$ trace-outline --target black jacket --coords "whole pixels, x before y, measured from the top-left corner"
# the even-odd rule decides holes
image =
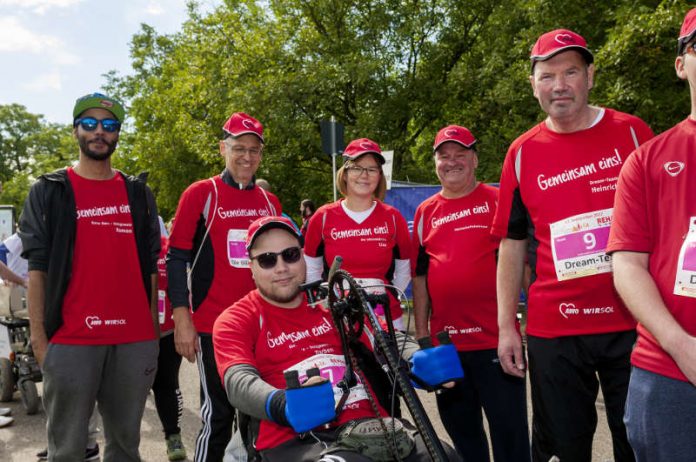
[[[74,193],[65,168],[41,176],[33,185],[25,202],[19,225],[19,233],[23,246],[22,257],[27,258],[29,271],[35,270],[47,273],[44,314],[44,326],[49,340],[63,323],[62,312],[63,299],[71,276],[73,255],[77,222],[77,213]],[[151,275],[157,273],[157,260],[160,249],[160,235],[157,211],[154,198],[150,190],[143,181],[119,172],[124,177],[133,224],[142,280],[149,300],[151,295]]]

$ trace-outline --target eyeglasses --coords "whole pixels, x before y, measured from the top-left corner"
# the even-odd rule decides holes
[[[359,176],[366,172],[367,176],[371,177],[377,175],[381,172],[381,169],[377,167],[368,167],[352,166],[350,167],[346,167],[347,172],[358,178]]]
[[[252,157],[256,157],[260,155],[262,151],[262,149],[258,148],[245,148],[237,146],[233,147],[230,147],[230,149],[235,156],[241,156],[247,153]]]
[[[690,53],[696,55],[696,41],[695,41],[685,45],[685,47],[683,53],[684,54]]]
[[[284,262],[288,264],[292,264],[298,262],[301,257],[301,248],[296,246],[294,247],[290,247],[285,249],[280,252],[267,252],[251,257],[250,255],[250,260],[256,260],[262,269],[270,269],[275,267],[278,260],[278,256],[281,256]]]
[[[79,124],[83,130],[88,131],[95,131],[100,123],[105,132],[113,133],[119,130],[121,126],[121,124],[118,120],[110,118],[100,120],[93,117],[82,117],[84,118],[79,118],[74,121],[74,128]]]

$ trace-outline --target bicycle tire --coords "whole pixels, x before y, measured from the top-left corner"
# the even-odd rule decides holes
[[[369,315],[369,311],[364,294],[353,278],[347,271],[338,269],[334,272],[329,282],[329,305],[332,306],[341,300],[356,304],[370,323],[376,344],[380,349],[398,385],[405,403],[414,421],[414,424],[422,437],[431,459],[435,462],[445,462],[449,460],[443,447],[414,389],[406,372],[401,368],[398,355],[390,346],[382,334],[383,330],[374,317]],[[348,294],[345,293],[344,280],[348,285]]]

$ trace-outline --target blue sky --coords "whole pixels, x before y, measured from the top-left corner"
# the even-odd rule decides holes
[[[105,82],[102,75],[114,68],[122,74],[130,73],[129,45],[132,36],[139,31],[141,23],[150,24],[161,34],[177,32],[186,17],[186,0],[0,0],[0,104],[18,103],[24,105],[30,113],[42,114],[49,122],[70,123],[72,108],[77,97],[100,89]],[[204,9],[218,2],[212,0],[201,0]]]

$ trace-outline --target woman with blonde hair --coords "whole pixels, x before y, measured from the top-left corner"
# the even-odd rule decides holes
[[[404,291],[410,280],[409,253],[409,233],[406,221],[397,209],[382,202],[386,191],[386,181],[382,169],[385,159],[378,144],[366,138],[350,141],[343,154],[344,163],[337,173],[337,186],[343,197],[336,202],[320,207],[310,219],[305,238],[305,257],[307,261],[307,282],[326,279],[329,267],[336,255],[344,258],[342,268],[349,272],[371,294],[388,294],[389,308],[395,329],[404,330],[401,307],[394,295],[395,291],[390,285]],[[376,308],[378,315],[383,307]]]

